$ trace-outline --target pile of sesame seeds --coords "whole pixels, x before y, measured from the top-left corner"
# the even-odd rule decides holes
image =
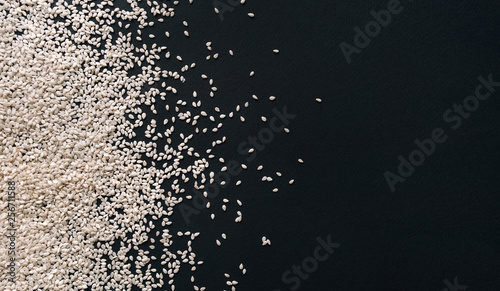
[[[212,182],[216,165],[211,149],[226,142],[227,136],[217,137],[203,149],[195,149],[189,143],[199,135],[205,140],[207,133],[217,134],[224,119],[238,116],[241,122],[246,121],[240,110],[249,106],[249,102],[237,106],[235,110],[224,114],[218,107],[206,108],[202,103],[204,93],[193,91],[187,96],[179,96],[177,91],[187,80],[187,72],[195,69],[196,63],[188,62],[159,42],[149,46],[143,41],[160,39],[159,35],[144,32],[149,27],[162,24],[166,27],[163,37],[170,38],[168,26],[175,13],[179,1],[166,2],[127,0],[127,7],[116,7],[112,1],[93,2],[85,0],[51,1],[24,0],[0,2],[0,138],[1,186],[5,188],[7,181],[15,181],[18,189],[17,204],[17,260],[19,268],[15,283],[10,283],[1,275],[0,290],[131,290],[133,285],[145,290],[175,290],[175,275],[184,267],[193,272],[203,264],[193,250],[193,242],[202,234],[185,229],[175,232],[170,230],[175,206],[190,198],[188,182],[199,188],[208,181]],[[201,76],[209,85],[208,96],[213,99],[218,91],[213,79],[202,73]],[[158,61],[174,56],[181,66],[162,68]],[[150,253],[158,246],[162,246],[163,256],[156,257]],[[193,290],[206,290],[191,276]],[[1,231],[6,231],[6,212],[2,210]],[[182,21],[184,37],[189,38],[188,22]],[[212,127],[197,127],[200,120],[207,120]],[[0,261],[8,262],[6,251],[1,248]],[[236,290],[237,280],[226,281],[231,290]],[[206,59],[218,59],[219,53],[207,55]],[[241,222],[243,216],[240,210],[234,222]],[[271,245],[270,241],[263,236],[262,245]],[[160,140],[167,141],[164,147],[157,146]],[[160,117],[159,108],[169,114]],[[212,52],[212,44],[208,41],[206,48]],[[223,166],[225,160],[220,156],[219,161]],[[246,275],[242,263],[239,268]],[[224,232],[220,239],[227,240]]]

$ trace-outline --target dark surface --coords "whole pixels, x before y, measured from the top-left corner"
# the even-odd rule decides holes
[[[202,236],[193,243],[197,258],[206,261],[195,273],[196,283],[211,290],[229,290],[223,273],[230,273],[239,283],[237,290],[289,290],[294,285],[282,283],[282,274],[312,255],[318,244],[316,238],[331,235],[332,241],[342,245],[306,279],[301,281],[300,290],[442,290],[455,278],[469,290],[500,290],[500,235],[498,160],[500,88],[454,131],[441,117],[445,111],[471,94],[479,83],[477,77],[492,74],[494,80],[500,80],[500,12],[491,1],[401,1],[404,8],[361,53],[352,55],[352,63],[347,63],[339,46],[343,41],[353,45],[354,26],[362,27],[371,20],[370,10],[386,9],[388,1],[311,1],[277,0],[273,1],[250,1],[225,14],[222,22],[214,12],[211,1],[196,1],[191,7],[184,3],[177,8],[168,45],[174,56],[177,50],[187,61],[196,60],[197,66],[192,75],[197,77],[178,94],[188,94],[199,87],[207,93],[207,83],[198,77],[204,72],[213,78],[219,90],[213,100],[205,96],[206,104],[218,104],[225,113],[248,100],[251,106],[243,112],[248,121],[241,123],[235,117],[217,136],[228,135],[228,143],[214,151],[216,155],[246,163],[251,168],[230,181],[243,180],[242,187],[226,187],[212,203],[212,208],[193,218],[189,226],[176,214],[178,228],[202,232]],[[284,106],[297,116],[289,126],[291,134],[280,133],[251,163],[237,152],[238,144],[265,127],[259,116],[272,117],[272,107],[280,109]],[[436,127],[442,127],[449,138],[403,183],[398,183],[393,194],[382,174],[386,171],[397,172],[399,154],[407,157],[416,147],[412,140],[429,138]],[[215,51],[221,55],[218,60],[207,62],[205,44],[210,40]],[[234,198],[243,200],[243,223],[233,223],[238,208]],[[192,290],[191,285],[180,283],[191,275],[187,272],[176,278],[177,290]],[[182,37],[181,20],[189,21],[190,40]],[[222,247],[216,247],[215,241],[223,231],[229,236]],[[232,200],[226,214],[220,210],[221,200],[226,197]],[[272,247],[262,247],[260,238],[265,235],[272,240]],[[259,181],[263,175],[273,175],[274,182],[266,183]],[[242,261],[249,272],[241,276],[238,266]],[[209,220],[212,209],[216,210],[216,221]],[[283,173],[281,180],[274,177],[275,170]],[[273,103],[266,98],[271,94],[278,98]],[[263,164],[265,170],[256,172],[256,166]],[[245,15],[249,12],[256,13],[254,20]],[[226,52],[234,49],[235,55],[232,59]],[[252,79],[247,76],[251,70],[257,73]],[[252,93],[260,97],[259,101],[251,100]],[[271,53],[274,48],[281,49],[278,55]],[[304,158],[305,164],[298,164],[297,158]],[[287,181],[293,178],[296,184],[290,186]],[[322,104],[316,103],[315,98],[322,98]]]

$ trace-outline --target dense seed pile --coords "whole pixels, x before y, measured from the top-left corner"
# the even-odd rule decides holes
[[[134,46],[132,40],[140,43],[144,38],[155,39],[153,34],[143,35],[142,29],[169,21],[179,1],[163,3],[128,0],[127,7],[116,8],[112,1],[92,2],[85,0],[49,2],[32,0],[0,1],[0,140],[1,188],[5,189],[8,181],[15,181],[17,186],[17,280],[15,284],[6,280],[6,265],[0,266],[0,290],[131,290],[133,285],[145,290],[175,290],[174,276],[182,268],[194,270],[204,262],[197,260],[191,244],[199,234],[187,230],[169,233],[170,218],[176,205],[182,202],[189,181],[199,188],[208,181],[213,184],[213,173],[225,167],[208,172],[209,160],[216,158],[211,152],[212,148],[226,141],[226,135],[207,143],[207,148],[197,150],[188,144],[199,134],[217,133],[225,117],[234,118],[235,112],[222,113],[219,108],[204,108],[196,90],[183,99],[177,96],[177,86],[182,86],[186,80],[185,73],[195,68],[194,62],[177,69],[160,68],[157,61],[174,56],[180,62],[186,62],[181,56],[158,44]],[[174,106],[165,105],[168,116],[160,121],[155,120],[160,100],[177,99]],[[5,199],[1,199],[0,230],[3,235],[7,228]],[[163,257],[157,258],[149,253],[159,241],[163,246]],[[202,74],[210,86],[209,96],[213,98],[217,91],[213,80]],[[188,237],[182,248],[172,248],[175,239]],[[179,132],[174,124],[191,125],[191,132]],[[8,262],[7,252],[2,241],[0,262]],[[197,123],[203,119],[210,121],[211,128],[198,128]],[[137,129],[145,127],[144,140],[136,138]],[[184,37],[189,37],[188,23],[183,21]],[[206,290],[195,282],[192,276],[193,290]],[[238,281],[226,281],[234,291]],[[167,140],[165,147],[158,147],[158,140]],[[160,222],[163,228],[156,230],[154,222]],[[124,34],[131,26],[139,29]],[[264,237],[262,243],[270,245],[270,241]],[[153,268],[153,264],[163,266],[161,270]],[[243,216],[239,210],[236,222]],[[248,102],[235,108],[248,107]],[[207,49],[212,50],[211,43],[206,43]],[[161,124],[166,130],[156,130]],[[206,57],[218,58],[217,53]],[[245,273],[242,263],[239,268]]]

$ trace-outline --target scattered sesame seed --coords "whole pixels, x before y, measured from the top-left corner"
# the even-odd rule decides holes
[[[226,142],[226,136],[212,138],[206,147],[196,145],[197,136],[207,139],[210,133],[226,127],[225,121],[242,126],[234,116],[245,122],[242,111],[249,107],[249,101],[237,106],[238,115],[215,106],[206,101],[207,95],[213,98],[226,88],[203,73],[201,79],[208,79],[210,90],[196,91],[186,82],[197,65],[185,55],[185,63],[163,62],[173,56],[177,61],[184,62],[175,45],[167,47],[161,35],[162,30],[168,39],[167,25],[178,25],[189,42],[188,21],[168,23],[176,12],[177,0],[163,3],[148,0],[139,6],[138,0],[126,1],[133,9],[126,9],[109,1],[101,3],[83,1],[50,1],[50,6],[41,2],[27,0],[2,15],[2,32],[0,36],[0,56],[7,52],[7,58],[0,58],[0,87],[7,88],[5,99],[6,111],[0,110],[0,121],[6,129],[0,132],[4,145],[0,145],[0,152],[9,158],[2,163],[4,179],[15,177],[20,192],[31,196],[18,206],[20,212],[30,216],[19,216],[19,225],[27,224],[36,216],[39,226],[23,229],[23,260],[54,268],[21,266],[18,290],[71,290],[82,289],[117,290],[137,288],[147,290],[176,290],[174,275],[187,266],[193,273],[202,263],[194,251],[195,239],[201,234],[173,226],[170,218],[180,203],[200,201],[186,185],[194,184],[194,189],[203,193],[205,207],[219,212],[216,200],[211,200],[206,185],[218,183],[215,171],[231,172],[231,165],[213,149]],[[220,53],[213,53],[212,42],[206,42],[207,60],[218,59]],[[247,115],[252,122],[258,115],[265,123],[268,119],[262,114]],[[234,222],[242,223],[243,213],[237,210]],[[224,198],[223,212],[233,205],[228,198]],[[1,281],[0,290],[12,290],[11,286]],[[228,280],[226,284],[236,290],[237,280]],[[23,36],[14,32],[19,24],[24,31]],[[271,245],[271,241],[263,236],[262,245]],[[242,211],[242,201],[231,195]],[[197,285],[191,284],[194,290],[206,291]],[[246,270],[241,263],[238,268],[246,275]],[[153,26],[158,36],[148,33]],[[192,274],[188,279],[194,284],[196,278]],[[35,287],[25,285],[32,281],[37,283]],[[272,177],[264,177],[263,181],[272,182]],[[221,233],[222,240],[228,239],[226,233]],[[73,29],[65,29],[64,25],[73,25]],[[50,213],[47,217],[47,209],[58,209]],[[254,153],[256,148],[249,148],[248,153]],[[216,238],[216,245],[221,247],[221,241]],[[210,213],[211,220],[215,219],[215,213]]]

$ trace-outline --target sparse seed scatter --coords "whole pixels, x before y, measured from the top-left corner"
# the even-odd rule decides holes
[[[0,281],[0,290],[174,290],[209,290],[194,273],[184,277],[175,274],[203,269],[207,250],[221,251],[235,240],[230,227],[215,233],[194,231],[189,225],[195,215],[184,217],[185,223],[174,222],[174,213],[181,212],[180,206],[205,198],[197,218],[212,223],[242,223],[248,197],[227,190],[217,198],[212,197],[209,188],[216,183],[240,190],[248,184],[244,174],[237,180],[218,181],[220,173],[232,173],[234,168],[225,143],[232,138],[228,133],[245,125],[259,119],[274,127],[276,118],[259,106],[267,103],[265,96],[260,103],[256,94],[261,88],[254,88],[243,94],[244,101],[227,98],[241,92],[229,92],[226,80],[216,78],[220,63],[238,61],[244,54],[235,55],[225,44],[198,39],[202,34],[193,23],[175,17],[178,9],[195,9],[194,1],[153,1],[129,0],[118,3],[107,1],[97,3],[78,0],[56,1],[23,1],[2,1],[0,12],[0,142],[1,188],[6,181],[16,180],[16,193],[22,193],[23,202],[18,205],[16,248],[24,252],[19,257],[16,282]],[[224,282],[234,290],[240,285],[238,281],[246,272],[243,263],[237,261],[230,267],[239,273],[225,274]],[[200,236],[207,240],[205,253],[195,250]],[[232,73],[236,76],[256,75],[250,67]],[[261,165],[256,169],[270,175],[280,173],[267,164],[266,169]],[[255,164],[241,164],[240,172],[255,172]],[[266,183],[287,183],[282,179],[265,176],[262,181]],[[176,42],[190,43],[192,50],[180,50]],[[260,149],[256,146],[248,149],[248,153],[255,155]],[[261,245],[271,245],[271,241],[263,236]],[[221,16],[225,11],[214,6],[214,11]],[[258,52],[264,56],[269,54],[268,48]],[[205,59],[202,66],[194,62]]]

